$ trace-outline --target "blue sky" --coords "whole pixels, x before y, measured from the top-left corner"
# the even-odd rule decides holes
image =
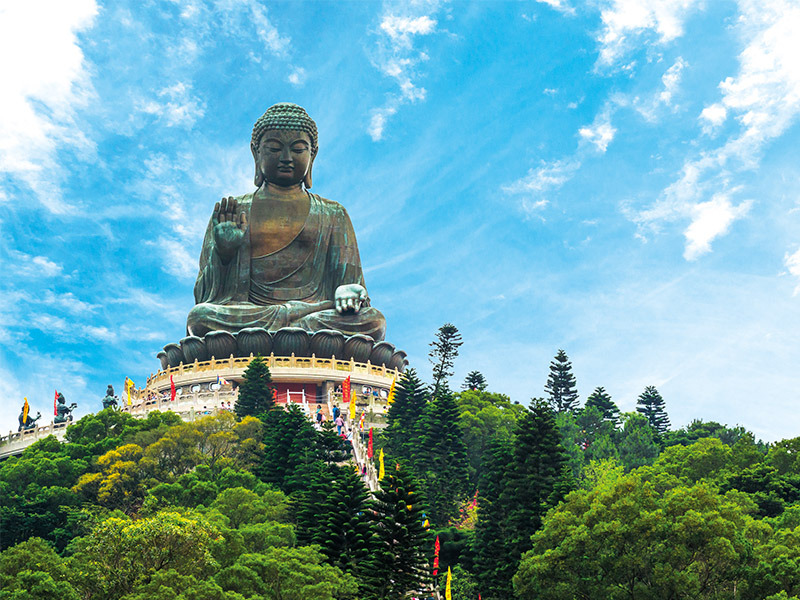
[[[428,378],[427,346],[441,323],[454,322],[465,338],[452,383],[457,388],[469,370],[483,371],[492,388],[522,402],[542,394],[551,358],[562,347],[572,360],[582,401],[597,386],[604,386],[623,410],[631,410],[645,385],[658,386],[676,427],[697,417],[746,426],[766,441],[800,435],[800,210],[798,148],[800,137],[800,6],[788,0],[634,0],[479,2],[261,2],[255,1],[125,2],[11,0],[0,9],[0,224],[3,279],[0,306],[0,420],[14,430],[23,394],[46,416],[56,387],[84,413],[98,408],[108,382],[120,390],[125,375],[140,383],[157,368],[156,351],[184,335],[203,231],[218,197],[252,191],[253,168],[248,146],[253,121],[272,103],[289,100],[304,106],[319,125],[320,149],[314,168],[314,191],[344,204],[354,222],[372,303],[388,317],[387,340],[408,351],[413,365]]]

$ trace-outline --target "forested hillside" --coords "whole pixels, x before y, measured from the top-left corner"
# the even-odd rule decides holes
[[[207,600],[396,599],[445,594],[449,569],[451,597],[457,599],[676,599],[786,600],[800,596],[800,438],[766,445],[742,428],[697,421],[684,428],[670,430],[665,401],[654,387],[644,390],[634,413],[621,413],[607,392],[599,387],[581,404],[566,354],[557,355],[546,394],[524,406],[489,390],[484,377],[473,371],[460,393],[448,389],[446,364],[438,386],[428,386],[412,368],[398,383],[385,430],[373,430],[375,461],[383,450],[384,475],[379,492],[369,494],[345,442],[330,425],[317,430],[296,406],[287,411],[272,405],[268,373],[257,364],[248,373],[248,393],[264,395],[239,410],[184,423],[172,413],[152,413],[142,421],[111,409],[85,417],[68,428],[66,444],[49,437],[0,465],[0,599]]]

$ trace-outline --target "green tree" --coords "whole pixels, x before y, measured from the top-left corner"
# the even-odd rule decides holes
[[[550,372],[545,387],[545,391],[548,395],[549,402],[555,411],[559,412],[572,411],[576,410],[578,403],[578,394],[576,388],[576,379],[572,372],[572,365],[568,358],[567,354],[560,348],[550,366]]]
[[[732,446],[740,439],[749,433],[744,427],[738,426],[731,428],[714,421],[705,421],[698,419],[694,419],[690,424],[680,429],[668,432],[664,438],[665,446],[679,445],[690,445],[703,438],[714,437],[719,439],[727,445]],[[764,455],[767,449],[763,441],[760,446]]]
[[[507,474],[513,464],[513,437],[498,436],[488,439],[482,459],[481,475],[479,480],[478,519],[475,529],[475,573],[484,597],[488,600],[503,600],[510,597],[508,593],[511,578],[516,570],[516,563],[508,559],[508,537],[505,529],[508,513],[507,509],[501,498]]]
[[[481,392],[487,389],[488,385],[484,376],[478,371],[474,370],[468,373],[462,386],[462,389]]]
[[[664,435],[668,430],[670,423],[665,407],[665,401],[658,391],[654,386],[647,386],[642,394],[638,397],[636,410],[641,414],[647,418],[649,424],[657,433],[659,437]]]
[[[446,323],[439,328],[435,339],[430,345],[429,359],[433,366],[433,396],[436,396],[447,384],[448,378],[453,375],[454,360],[458,355],[458,349],[463,343],[461,336],[457,328],[452,323]]]
[[[620,410],[603,387],[597,387],[587,399],[585,408],[595,407],[600,411],[604,419],[611,422],[616,426],[620,424]]]
[[[350,573],[355,573],[358,567],[369,554],[371,531],[369,516],[370,502],[368,493],[359,475],[350,466],[338,467],[334,466],[319,470],[313,476],[309,487],[299,497],[296,508],[296,517],[299,539],[303,542],[319,546],[328,563]]]
[[[451,393],[443,391],[426,406],[421,418],[417,423],[417,448],[413,455],[415,473],[420,486],[428,502],[430,522],[436,526],[444,526],[453,518],[457,516],[459,506],[464,497],[470,493],[467,450],[459,423],[459,409]]]
[[[628,470],[651,464],[659,454],[660,449],[657,440],[657,432],[651,428],[645,417],[637,413],[626,413],[622,415],[623,427],[619,434],[618,448],[620,459],[624,466]]]
[[[470,470],[470,481],[478,482],[481,474],[481,462],[484,451],[490,438],[497,436],[509,438],[513,435],[519,417],[527,412],[525,407],[517,403],[512,402],[506,395],[471,390],[467,390],[455,395],[459,410],[459,423],[463,439],[466,446]]]
[[[478,585],[474,575],[459,565],[452,568],[452,577],[451,588],[453,600],[472,600],[477,599],[479,591]]]
[[[355,579],[350,574],[343,574],[339,569],[323,563],[323,556],[312,547],[300,547],[296,548],[271,548],[261,554],[242,554],[233,565],[221,570],[214,578],[216,583],[225,591],[241,594],[238,598],[273,600],[326,600],[355,598],[357,590]]]
[[[307,484],[306,477],[314,462],[319,460],[317,442],[317,435],[310,421],[297,404],[291,404],[287,410],[273,410],[265,415],[264,438],[264,458],[257,472],[262,480],[275,486],[288,494],[304,488]]]
[[[55,598],[62,600],[77,600],[81,597],[69,580],[69,572],[62,559],[47,542],[36,536],[0,553],[0,600],[51,600]]]
[[[397,383],[394,401],[390,406],[387,416],[387,426],[384,432],[386,450],[392,458],[410,462],[417,446],[416,437],[416,425],[429,401],[429,393],[414,369],[408,369]]]
[[[380,482],[380,489],[375,494],[373,531],[370,556],[362,562],[360,580],[362,597],[367,600],[402,600],[411,592],[422,590],[428,578],[428,566],[426,556],[433,542],[423,526],[423,497],[411,474],[399,463],[395,467],[387,466],[386,475]]]
[[[261,356],[257,356],[251,360],[244,373],[244,380],[239,390],[239,394],[234,409],[236,414],[240,419],[249,416],[259,416],[270,411],[274,406],[274,391],[269,368]]]
[[[546,518],[543,526],[533,537],[533,548],[523,558],[514,580],[515,591],[522,600],[566,600],[602,598],[612,600],[682,598],[708,599],[737,598],[742,585],[742,567],[751,563],[752,547],[762,539],[767,530],[749,517],[739,503],[718,494],[715,488],[705,483],[664,489],[648,481],[644,473],[637,472],[624,476],[614,475],[591,490],[574,492]]]

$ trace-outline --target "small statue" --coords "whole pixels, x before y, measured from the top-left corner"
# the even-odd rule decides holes
[[[37,411],[37,416],[33,419],[29,410],[27,417],[27,420],[24,420],[24,406],[18,418],[19,423],[18,432],[23,431],[31,430],[36,427],[36,423],[41,417],[41,413]]]
[[[118,399],[114,394],[114,390],[112,385],[108,385],[106,395],[102,400],[103,410],[111,407],[116,408],[118,405]]]
[[[205,236],[200,259],[200,269],[194,290],[196,304],[187,317],[187,332],[198,337],[215,330],[234,332],[250,327],[262,327],[272,331],[285,327],[298,327],[310,332],[333,329],[348,335],[365,334],[377,341],[384,340],[385,318],[378,310],[370,306],[353,226],[347,213],[341,205],[311,192],[313,163],[318,149],[317,126],[302,107],[289,103],[280,103],[270,107],[254,125],[250,146],[255,162],[255,191],[242,196],[224,198],[215,205]]]
[[[73,402],[70,406],[67,406],[63,393],[58,393],[56,411],[57,413],[53,420],[54,424],[64,423],[73,420],[72,413],[78,404]]]

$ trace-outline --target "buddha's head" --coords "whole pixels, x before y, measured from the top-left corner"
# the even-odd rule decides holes
[[[278,103],[269,108],[255,123],[251,140],[251,149],[255,163],[255,184],[258,188],[266,181],[282,187],[288,187],[302,183],[309,189],[312,184],[312,165],[318,149],[317,126],[302,107],[291,103]]]

